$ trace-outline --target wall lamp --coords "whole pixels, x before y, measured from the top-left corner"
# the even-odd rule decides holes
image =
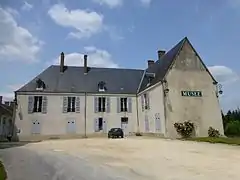
[[[223,94],[222,85],[217,83],[217,82],[212,83],[215,85],[216,85],[216,96],[219,97],[219,95]]]

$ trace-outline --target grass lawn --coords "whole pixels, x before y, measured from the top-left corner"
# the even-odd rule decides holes
[[[0,180],[6,180],[7,179],[7,175],[3,165],[1,161],[0,162]]]
[[[220,137],[218,138],[208,137],[200,137],[196,138],[188,138],[187,140],[202,142],[217,143],[229,144],[234,145],[240,145],[240,140],[239,136],[238,138]]]

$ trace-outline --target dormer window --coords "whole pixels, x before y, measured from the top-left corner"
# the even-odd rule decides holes
[[[36,90],[44,90],[46,87],[44,82],[39,78],[36,82]]]
[[[98,85],[98,88],[99,92],[105,92],[106,90],[106,83],[102,81],[100,81]]]
[[[155,77],[155,73],[146,73],[145,76],[146,76],[148,81],[147,86],[149,86],[154,78]]]

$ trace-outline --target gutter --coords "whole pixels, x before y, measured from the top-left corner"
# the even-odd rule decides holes
[[[167,136],[167,115],[166,112],[167,114],[166,107],[166,96],[164,92],[163,82],[162,84],[162,88],[163,100],[164,112],[164,116],[165,130],[165,136]]]
[[[84,114],[84,138],[87,138],[87,132],[86,134],[87,128],[87,123],[86,125],[87,122],[86,117],[87,119],[86,115],[87,117],[87,94],[85,91],[85,101]]]

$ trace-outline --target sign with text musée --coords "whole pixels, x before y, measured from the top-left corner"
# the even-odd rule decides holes
[[[202,97],[202,92],[200,91],[181,91],[181,95],[183,96],[194,97]]]

